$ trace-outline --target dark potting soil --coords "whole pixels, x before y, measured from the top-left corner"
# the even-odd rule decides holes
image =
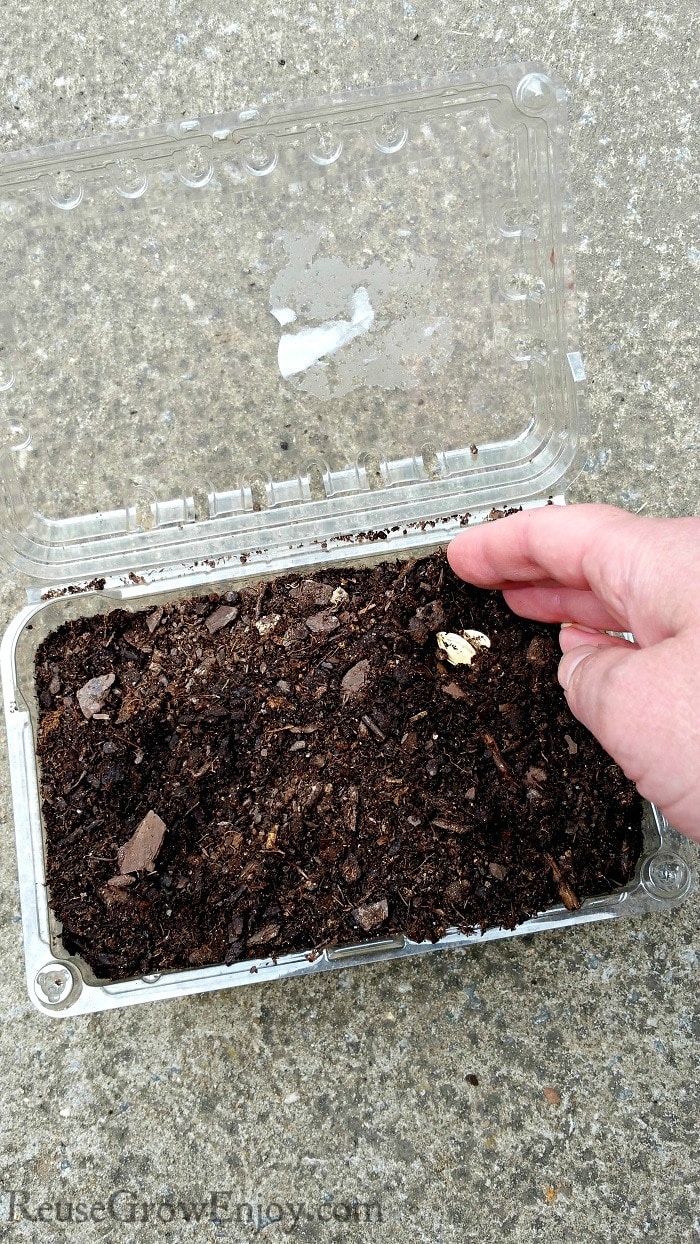
[[[641,802],[630,782],[569,711],[557,680],[558,628],[517,619],[499,596],[459,582],[441,552],[416,561],[283,577],[221,596],[211,595],[133,613],[122,609],[67,623],[43,640],[36,657],[42,791],[50,904],[62,924],[64,945],[108,979],[347,944],[400,931],[415,940],[438,939],[448,927],[509,927],[559,902],[573,909],[584,896],[610,891],[628,881],[641,849]],[[468,628],[485,633],[492,647],[477,647],[471,664],[451,664],[455,643],[438,637]]]

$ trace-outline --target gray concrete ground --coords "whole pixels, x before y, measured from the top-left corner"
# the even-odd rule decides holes
[[[59,1024],[37,1016],[25,996],[11,819],[5,782],[2,804],[0,928],[3,991],[0,1219],[7,1218],[15,1189],[15,1225],[0,1225],[8,1239],[229,1240],[291,1236],[310,1241],[563,1241],[656,1240],[669,1244],[700,1239],[697,1169],[697,897],[673,915],[492,945],[478,951],[332,974],[320,979],[217,995]],[[548,62],[571,89],[571,151],[577,219],[580,332],[590,377],[592,443],[573,497],[612,501],[651,514],[698,513],[700,436],[695,335],[700,267],[698,216],[698,21],[680,1],[652,9],[633,0],[544,0],[540,3],[429,3],[391,0],[279,5],[263,0],[239,8],[215,1],[97,7],[81,0],[39,7],[7,0],[0,53],[0,132],[3,150],[268,100],[273,102],[481,64],[535,58]],[[210,1196],[263,1208],[258,1226],[212,1221]],[[22,1191],[35,1218],[40,1204],[73,1203],[73,1223],[21,1218]],[[345,1206],[355,1201],[381,1206],[382,1223],[344,1223]],[[204,1204],[199,1222],[166,1222],[170,1201]],[[265,1208],[274,1202],[305,1207],[296,1229],[286,1208],[282,1224],[266,1223]],[[5,620],[22,600],[18,584],[6,581],[1,598]],[[98,1208],[117,1189],[124,1189],[116,1217]],[[78,1201],[97,1207],[88,1226],[75,1221]]]

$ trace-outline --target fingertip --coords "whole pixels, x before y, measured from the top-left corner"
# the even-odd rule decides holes
[[[599,653],[599,647],[588,644],[580,644],[564,653],[559,663],[558,672],[558,681],[566,693],[570,689],[576,669],[587,659]]]
[[[575,648],[593,644],[597,647],[623,647],[631,649],[639,646],[618,635],[610,635],[607,631],[590,628],[574,623],[561,623],[559,635],[559,642],[562,652],[565,654]]]
[[[466,530],[460,533],[451,540],[447,547],[446,552],[448,563],[455,574],[468,581],[469,577],[470,564],[473,563],[473,558],[470,554],[470,545],[474,548],[477,535],[477,529],[470,531]]]
[[[559,643],[564,654],[573,648],[592,644],[592,635],[598,640],[603,638],[601,631],[594,628],[589,628],[573,622],[564,622],[560,624]]]

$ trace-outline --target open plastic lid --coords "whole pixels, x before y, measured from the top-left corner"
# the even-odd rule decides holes
[[[539,67],[522,65],[312,102],[271,112],[251,110],[9,155],[0,162],[0,228],[4,296],[0,308],[1,552],[15,571],[34,583],[58,585],[260,549],[277,564],[290,546],[561,493],[572,476],[580,441],[578,395],[584,371],[572,340],[572,283],[565,188],[564,91]]]

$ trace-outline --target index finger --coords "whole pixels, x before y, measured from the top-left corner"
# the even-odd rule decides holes
[[[612,506],[583,504],[570,506],[547,506],[522,512],[463,531],[450,544],[447,557],[456,574],[477,586],[506,590],[526,584],[556,585],[593,593],[615,617],[624,618],[641,642],[655,642],[696,618],[700,601],[700,519],[644,519]]]
[[[622,541],[628,546],[630,527],[639,521],[623,509],[602,505],[555,506],[551,505],[516,513],[496,521],[484,523],[460,533],[450,544],[447,552],[449,563],[457,575],[478,586],[503,590],[524,583],[554,583],[582,590],[591,590],[590,569],[584,566],[592,551],[604,544],[607,558],[614,557]]]

